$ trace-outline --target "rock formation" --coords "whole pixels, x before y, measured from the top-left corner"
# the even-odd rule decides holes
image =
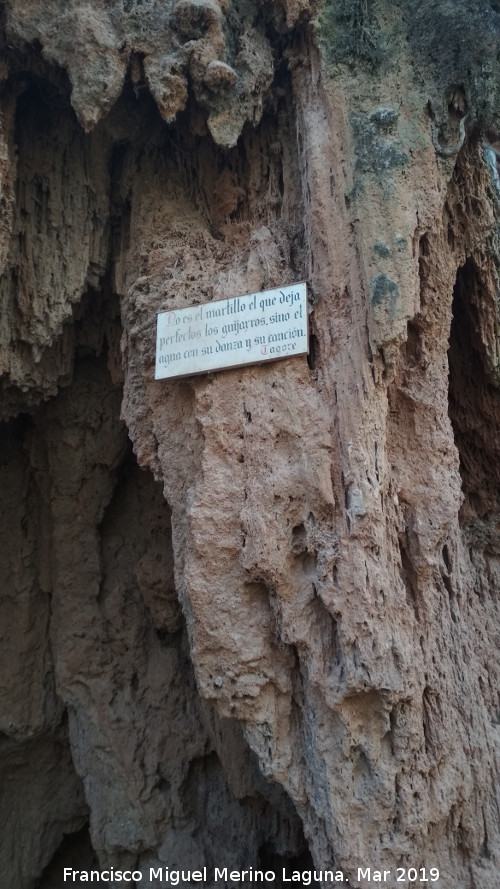
[[[499,372],[500,158],[500,4],[494,0],[397,0],[233,0],[7,0],[2,4],[0,194],[1,317],[0,730],[0,889],[60,889],[62,868],[131,867],[148,875],[150,867],[339,868],[354,888],[372,886],[357,868],[391,869],[412,867],[441,870],[436,889],[496,889],[500,872],[499,798],[496,788],[499,750],[500,418]],[[155,313],[307,280],[312,303],[310,356],[171,381],[154,381]]]

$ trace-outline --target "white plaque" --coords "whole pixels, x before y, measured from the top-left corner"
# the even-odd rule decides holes
[[[308,354],[308,320],[306,283],[297,283],[289,286],[158,314],[155,379],[172,378]]]

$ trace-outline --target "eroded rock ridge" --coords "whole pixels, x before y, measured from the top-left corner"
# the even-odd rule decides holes
[[[336,867],[359,889],[358,866],[440,868],[439,889],[497,889],[500,861],[497,779],[499,732],[499,291],[500,10],[497,2],[431,2],[259,0],[101,0],[97,3],[13,0],[2,4],[0,191],[1,544],[0,803],[4,823],[0,869],[5,889],[59,889],[61,866],[193,867]],[[310,356],[160,384],[154,380],[155,312],[251,292],[306,279],[312,301]]]

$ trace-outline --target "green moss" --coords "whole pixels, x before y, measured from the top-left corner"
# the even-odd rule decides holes
[[[360,63],[372,71],[379,66],[384,56],[383,37],[374,13],[374,0],[326,0],[319,17],[320,37],[329,64],[343,64],[352,65]]]
[[[490,0],[478,0],[472,3],[467,0],[403,0],[397,0],[407,32],[408,44],[415,63],[429,87],[429,97],[438,120],[441,124],[448,119],[451,97],[457,90],[463,93],[469,115],[469,127],[474,123],[482,130],[500,134],[500,5]]]
[[[394,169],[408,164],[408,158],[404,152],[399,141],[385,136],[390,109],[381,109],[369,117],[365,114],[357,113],[351,114],[350,121],[353,134],[355,154],[355,167],[357,171],[363,173],[370,172],[382,176]],[[390,119],[392,127],[398,118],[396,111]],[[386,116],[380,117],[381,110],[387,112]]]
[[[394,281],[390,279],[384,274],[379,274],[372,280],[370,288],[371,305],[375,309],[385,308],[391,318],[395,319],[398,313],[397,308],[399,296],[399,289]]]
[[[378,242],[374,244],[373,249],[377,256],[381,258],[387,258],[391,256],[391,251],[387,244],[382,242]]]

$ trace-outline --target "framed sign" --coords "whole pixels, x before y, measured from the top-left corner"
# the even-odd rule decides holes
[[[284,287],[161,313],[157,317],[157,332],[155,378],[162,379],[186,376],[308,354],[308,331],[307,288],[305,282]]]

